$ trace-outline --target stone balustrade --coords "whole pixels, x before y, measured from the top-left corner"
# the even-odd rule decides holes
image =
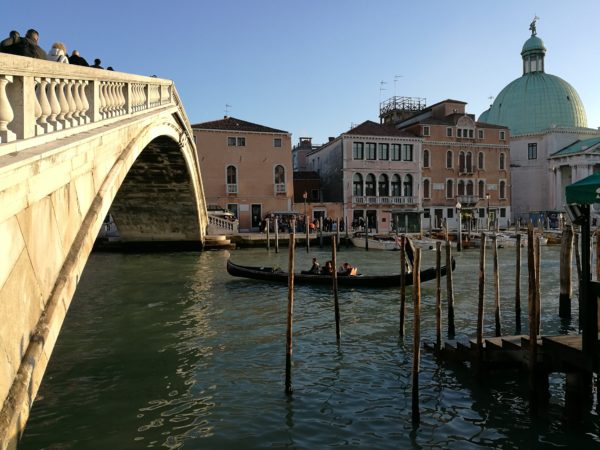
[[[179,100],[175,93],[172,81],[151,77],[147,77],[52,62],[4,54],[0,54],[0,147],[18,141],[62,132],[62,136],[83,130],[70,130],[89,124],[101,124],[112,119],[135,115],[176,102],[182,110]],[[20,150],[18,146],[8,151]],[[0,150],[0,154],[7,153]]]

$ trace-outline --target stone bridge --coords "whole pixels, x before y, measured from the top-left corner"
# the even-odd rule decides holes
[[[70,303],[95,240],[110,208],[123,241],[146,245],[159,242],[182,243],[200,248],[204,240],[207,216],[198,162],[191,127],[172,81],[0,54],[0,407],[0,449],[16,447]]]

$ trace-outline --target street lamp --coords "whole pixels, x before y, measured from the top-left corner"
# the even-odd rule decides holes
[[[304,205],[305,220],[306,240],[306,250],[308,254],[309,252],[309,245],[310,247],[309,238],[309,231],[310,229],[308,220],[307,209],[307,199],[308,195],[306,189],[303,193]]]
[[[485,197],[487,201],[486,218],[487,222],[487,226],[488,232],[490,229],[490,207],[489,203],[490,199],[490,195],[488,192]]]
[[[462,225],[461,210],[462,206],[460,202],[457,202],[456,206],[458,217],[458,233],[457,250],[458,252],[462,251]]]

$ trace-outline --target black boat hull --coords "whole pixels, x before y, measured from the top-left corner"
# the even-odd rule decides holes
[[[277,283],[287,284],[288,280],[288,273],[284,271],[270,267],[260,267],[244,266],[236,264],[228,260],[227,263],[227,270],[229,274],[233,276]],[[372,287],[376,288],[391,287],[399,287],[401,284],[401,274],[393,275],[369,276],[365,275],[353,276],[338,276],[338,286],[359,287]],[[296,273],[294,276],[294,283],[300,285],[332,285],[332,277],[328,275],[321,275]],[[436,272],[435,268],[430,268],[420,271],[421,282],[425,282],[436,278]],[[413,276],[411,272],[405,276],[405,285],[412,285],[413,281]],[[446,265],[441,268],[441,276],[445,276],[447,272]],[[453,271],[455,267],[455,262],[453,257],[452,262]]]

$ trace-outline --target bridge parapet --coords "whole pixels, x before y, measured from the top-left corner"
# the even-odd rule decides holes
[[[40,137],[55,139],[83,131],[80,127],[92,125],[101,126],[115,118],[138,115],[166,105],[176,103],[183,110],[172,81],[153,77],[147,77],[85,67],[61,64],[4,54],[0,54],[0,144],[14,144],[0,146],[0,155],[15,152],[25,147],[19,141]],[[25,146],[38,145],[47,139],[38,139]],[[186,128],[190,129],[186,115],[182,114]]]

